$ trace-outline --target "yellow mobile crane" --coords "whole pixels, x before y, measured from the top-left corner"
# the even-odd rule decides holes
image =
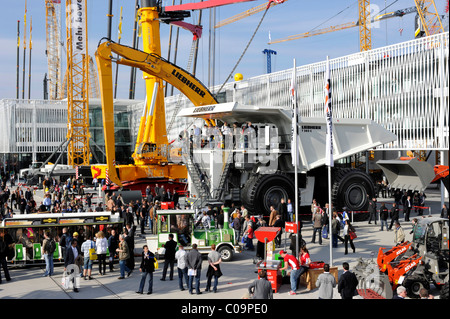
[[[119,187],[123,187],[144,192],[146,186],[150,183],[158,183],[163,185],[169,181],[173,184],[184,185],[180,179],[187,179],[187,168],[180,163],[171,163],[169,159],[169,146],[166,129],[163,81],[170,83],[188,97],[195,106],[200,106],[218,103],[216,99],[202,83],[188,72],[162,58],[161,54],[159,25],[161,20],[180,20],[189,13],[184,11],[162,12],[154,0],[143,1],[143,5],[138,12],[142,29],[143,46],[145,52],[123,45],[119,44],[107,39],[99,45],[95,54],[99,76],[107,165],[95,165],[91,167],[93,177],[106,178],[106,168],[110,181]],[[135,149],[133,154],[134,164],[130,165],[116,165],[115,158],[114,116],[113,101],[113,80],[112,65],[113,61],[119,64],[137,68],[143,71],[146,87],[147,97],[140,123]],[[114,58],[112,54],[117,54],[118,58]]]

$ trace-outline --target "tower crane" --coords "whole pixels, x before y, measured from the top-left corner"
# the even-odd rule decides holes
[[[359,26],[360,50],[363,51],[371,49],[371,39],[370,24],[374,22],[396,17],[400,17],[410,13],[417,13],[420,18],[421,23],[418,30],[416,30],[416,37],[421,34],[432,35],[443,31],[442,22],[437,12],[434,0],[415,0],[415,7],[411,7],[401,10],[397,10],[393,12],[378,15],[370,19],[369,15],[370,11],[370,0],[358,0],[359,8],[359,20],[356,22],[351,22],[312,31],[290,36],[269,42],[271,44],[289,41],[327,33],[351,28]]]
[[[45,0],[46,18],[46,50],[48,65],[48,75],[47,84],[49,96],[47,97],[51,100],[56,100],[61,99],[62,93],[62,83],[61,60],[61,46],[59,42],[60,40],[60,27],[61,23],[60,19],[61,13],[61,0]]]
[[[272,54],[276,55],[277,53],[276,51],[269,49],[264,49],[262,52],[262,53],[267,55],[267,60],[266,64],[267,68],[267,73],[271,73],[272,72],[271,65],[271,56]]]
[[[359,29],[360,51],[366,51],[372,48],[371,36],[370,17],[370,0],[358,0],[358,5],[359,19],[358,21]]]
[[[258,6],[257,6],[238,14],[223,20],[214,26],[215,28],[219,28],[237,21],[265,10],[268,6],[274,6],[282,3],[288,1],[288,0],[275,1],[271,0],[266,3]]]
[[[417,9],[420,22],[416,29],[415,36],[420,37],[424,35],[427,36],[444,32],[442,21],[437,11],[436,6],[434,0],[415,0],[415,2]]]
[[[299,39],[310,37],[331,32],[343,30],[356,27],[360,25],[359,21],[355,22],[350,22],[334,26],[332,26],[303,33],[276,40],[269,42],[269,44],[278,43]],[[397,10],[392,12],[377,15],[370,20],[370,24],[376,22],[395,17],[402,17],[407,14],[413,13],[417,13],[417,7],[409,7],[409,8]],[[368,40],[361,39],[362,43],[361,48],[362,52],[364,48],[369,48],[372,46]],[[369,34],[365,32],[366,36]]]
[[[45,0],[46,20],[46,52],[48,64],[48,74],[46,82],[48,90],[48,98],[51,100],[59,100],[67,97],[68,81],[67,69],[64,74],[62,66],[62,50],[63,46],[60,41],[61,37],[61,0]],[[94,62],[91,56],[89,59],[89,70],[90,92],[90,97],[95,98],[99,97],[98,78]]]
[[[74,166],[85,166],[89,165],[90,154],[89,145],[89,89],[90,85],[89,80],[89,63],[87,33],[87,15],[86,0],[66,0],[66,29],[67,73],[67,91],[68,113],[68,128],[67,139],[69,140],[68,147],[68,164]]]

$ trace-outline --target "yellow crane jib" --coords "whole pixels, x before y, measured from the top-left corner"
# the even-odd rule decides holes
[[[206,86],[205,86],[189,72],[157,55],[144,52],[124,45],[118,44],[112,41],[108,41],[99,45],[96,55],[99,54],[105,59],[113,60],[117,63],[120,64],[138,68],[144,72],[160,78],[169,83],[181,91],[185,95],[186,95],[195,106],[200,106],[214,104],[218,103],[214,96],[210,92]],[[114,60],[111,53],[115,53],[121,57]]]
[[[171,84],[181,92],[196,106],[201,106],[219,103],[216,99],[202,82],[183,69],[167,61],[161,57],[153,53],[147,53],[106,39],[106,41],[100,43],[95,54],[99,76],[102,106],[103,116],[103,121],[107,166],[111,182],[121,186],[120,178],[117,173],[115,167],[115,148],[114,125],[113,92],[112,62],[119,64],[137,68],[149,75],[154,76]],[[161,146],[145,141],[141,144],[137,145],[134,157],[135,161],[142,165],[147,164],[164,164],[164,157],[166,156],[161,154]],[[114,58],[112,54],[117,54],[119,58]],[[145,134],[140,130],[139,134]],[[211,124],[215,124],[211,119]]]

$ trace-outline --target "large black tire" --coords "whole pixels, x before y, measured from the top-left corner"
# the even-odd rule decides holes
[[[333,187],[332,188],[332,201],[336,210],[342,210],[343,207],[347,207],[348,211],[367,211],[368,207],[369,199],[375,197],[375,188],[374,183],[371,177],[363,171],[355,169],[340,169],[335,170]]]
[[[281,198],[285,198],[286,202],[288,198],[289,198],[295,201],[295,186],[293,178],[281,173],[271,174],[253,175],[246,183],[241,193],[243,204],[248,210],[250,212],[254,214],[261,214],[265,216],[268,216],[270,212],[270,206],[274,204],[275,210],[280,202]],[[299,201],[296,202],[300,205]]]
[[[430,285],[428,281],[422,276],[413,276],[409,278],[402,285],[406,288],[408,297],[413,298],[415,299],[420,298],[420,289],[424,288],[428,290],[430,289]]]

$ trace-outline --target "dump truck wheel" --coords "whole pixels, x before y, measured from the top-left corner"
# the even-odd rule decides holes
[[[293,180],[287,175],[280,173],[274,174],[254,175],[248,180],[242,191],[242,199],[245,206],[250,212],[266,215],[270,213],[270,206],[273,205],[277,206],[280,202],[281,198],[285,198],[286,202],[288,198],[294,199],[295,195]]]
[[[420,298],[420,289],[424,288],[428,290],[430,289],[430,285],[429,284],[424,278],[420,277],[413,277],[406,281],[403,285],[406,288],[408,297],[413,298]]]
[[[356,169],[340,169],[336,171],[332,191],[332,199],[334,206],[340,209],[347,207],[349,211],[367,211],[369,199],[375,196],[374,184],[370,176],[364,172]]]

